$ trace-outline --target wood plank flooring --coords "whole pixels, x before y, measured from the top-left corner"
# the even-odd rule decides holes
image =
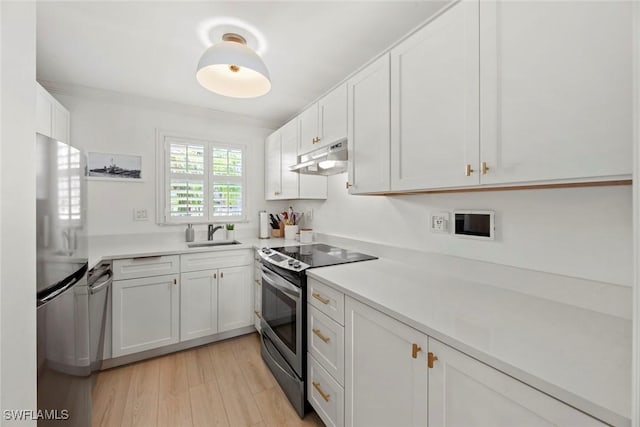
[[[226,426],[230,427],[255,426],[275,427],[286,426],[324,426],[315,413],[311,413],[301,420],[288,401],[269,370],[261,359],[259,338],[257,334],[251,334],[105,371],[99,373],[93,395],[93,427],[203,427]]]

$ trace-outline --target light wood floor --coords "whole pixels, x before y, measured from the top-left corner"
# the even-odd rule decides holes
[[[99,373],[93,395],[93,427],[143,426],[147,427],[258,426],[324,426],[313,411],[301,420],[293,409],[260,356],[260,342],[257,333],[240,337],[105,371]]]

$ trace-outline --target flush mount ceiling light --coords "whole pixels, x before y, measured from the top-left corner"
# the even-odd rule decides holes
[[[208,90],[224,96],[240,98],[251,98],[261,96],[269,92],[271,85],[269,73],[265,64],[257,53],[247,46],[245,38],[235,33],[227,33],[222,36],[223,41],[213,45],[206,50],[199,61],[196,76],[199,83]]]

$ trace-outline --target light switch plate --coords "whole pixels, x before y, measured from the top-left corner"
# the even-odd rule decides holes
[[[431,213],[430,218],[430,230],[435,233],[444,233],[448,234],[449,232],[450,216],[450,212],[434,212],[436,213]]]
[[[148,213],[147,209],[143,208],[134,208],[133,213],[133,217],[134,221],[147,221],[148,219]]]

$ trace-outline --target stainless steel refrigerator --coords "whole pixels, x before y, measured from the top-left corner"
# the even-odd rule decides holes
[[[83,158],[79,150],[67,144],[37,134],[37,195],[36,199],[37,223],[37,309],[38,393],[39,426],[91,426],[92,363],[90,349],[89,289],[87,285],[87,270],[88,266],[85,209],[85,183],[83,177]]]

